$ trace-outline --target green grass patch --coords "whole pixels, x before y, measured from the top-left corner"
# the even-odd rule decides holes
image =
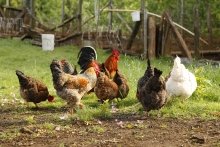
[[[43,51],[41,47],[31,45],[31,41],[27,42],[23,42],[18,40],[4,39],[0,39],[1,48],[0,49],[1,54],[0,57],[1,66],[0,79],[0,101],[1,109],[7,110],[7,105],[12,105],[16,104],[16,108],[12,110],[21,113],[27,111],[26,104],[21,98],[19,94],[19,83],[15,71],[16,69],[20,70],[26,74],[39,80],[46,84],[51,94],[55,96],[55,100],[53,103],[45,102],[40,103],[39,105],[51,109],[59,109],[67,103],[57,96],[53,86],[52,77],[49,65],[53,59],[62,60],[60,59],[65,59],[73,65],[77,65],[77,70],[80,70],[77,64],[77,54],[79,50],[76,46],[71,46],[55,47],[54,51]],[[195,117],[203,119],[219,119],[220,105],[219,80],[220,82],[220,69],[209,65],[202,66],[198,66],[196,61],[192,64],[185,64],[188,69],[193,73],[194,73],[197,79],[198,87],[192,96],[183,102],[176,98],[173,102],[170,98],[167,105],[161,110],[162,118],[168,117],[175,118],[181,117],[189,119]],[[124,73],[128,80],[130,88],[130,91],[126,99],[118,100],[113,100],[115,107],[121,112],[131,113],[135,111],[139,112],[143,110],[141,104],[134,107],[131,107],[139,102],[136,97],[137,81],[144,73],[147,66],[147,61],[125,55],[120,55],[119,66],[120,72]],[[112,102],[108,102],[102,105],[98,101],[97,97],[93,94],[89,94],[82,99],[82,103],[87,107],[84,109],[77,109],[75,115],[84,121],[88,120],[105,119],[111,117],[111,106]],[[164,78],[172,68],[173,62],[169,56],[151,60],[152,67],[156,67],[163,71]],[[104,62],[107,57],[109,56],[110,52],[104,52],[103,50],[97,49],[98,58],[98,62]],[[29,124],[34,124],[34,118],[28,117],[30,118],[25,118]],[[150,111],[150,114],[156,117],[157,111]],[[58,121],[60,116],[54,116],[54,119]],[[34,103],[30,103],[30,107],[34,107]]]

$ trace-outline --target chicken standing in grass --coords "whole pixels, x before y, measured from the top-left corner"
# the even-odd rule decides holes
[[[154,74],[154,69],[152,68],[151,67],[149,58],[147,62],[148,64],[147,69],[145,71],[144,75],[140,78],[139,79],[137,85],[137,90],[136,95],[137,99],[139,96],[139,92],[142,87],[146,84],[150,77],[152,77]]]
[[[127,97],[128,94],[130,89],[129,88],[128,82],[127,79],[124,74],[120,73],[117,69],[116,72],[116,73],[113,79],[113,80],[118,86],[118,91],[117,98],[121,98],[122,99],[126,97]]]
[[[152,110],[158,110],[158,115],[157,115],[159,118],[159,114],[161,109],[167,102],[168,98],[166,90],[165,80],[164,79],[161,75],[162,75],[162,71],[158,70],[159,69],[154,68],[154,75],[150,77],[145,85],[141,88],[139,92],[139,96],[138,98],[141,104],[143,105],[144,109],[147,113]]]
[[[117,97],[118,91],[118,87],[116,83],[110,80],[108,76],[103,72],[99,72],[99,75],[98,75],[96,84],[94,88],[94,91],[98,99],[100,99],[101,103],[104,103],[105,100],[111,100]]]
[[[48,89],[45,84],[44,84],[38,80],[29,76],[25,75],[25,74],[18,70],[16,70],[16,74],[19,80],[20,88],[20,95],[26,102],[28,107],[29,107],[29,103],[27,102],[33,102],[35,104],[36,108],[39,108],[37,104],[38,103],[48,100],[50,102],[52,102],[54,99],[54,97],[50,95]]]
[[[73,75],[67,74],[61,70],[61,66],[62,66],[61,62],[57,60],[53,60],[50,65],[51,73],[52,71],[53,83],[54,87],[58,96],[63,99],[67,101],[67,104],[70,109],[70,113],[72,116],[73,112],[73,108],[77,107],[75,106],[83,107],[84,105],[80,102],[83,96],[95,86],[97,80],[97,76],[99,71],[99,69],[93,68],[97,66],[95,64],[94,66],[87,69],[82,73],[81,74]]]
[[[173,98],[178,97],[182,98],[183,100],[190,97],[196,89],[197,85],[196,79],[194,75],[187,69],[185,67],[182,63],[181,65],[181,59],[177,56],[174,61],[174,65],[173,68],[169,74],[169,75],[167,78],[166,85],[166,89],[169,96]]]

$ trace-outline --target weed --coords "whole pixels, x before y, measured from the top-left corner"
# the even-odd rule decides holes
[[[28,122],[29,125],[37,123],[36,122],[36,120],[34,120],[34,115],[30,116],[26,116],[24,119]]]
[[[91,127],[87,130],[90,132],[94,132],[101,133],[105,132],[105,131],[104,127],[97,125]]]

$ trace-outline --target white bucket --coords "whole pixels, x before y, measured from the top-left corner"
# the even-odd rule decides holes
[[[42,49],[45,50],[54,50],[54,35],[52,34],[42,34]]]
[[[132,19],[134,21],[140,21],[140,11],[135,11],[131,13]]]

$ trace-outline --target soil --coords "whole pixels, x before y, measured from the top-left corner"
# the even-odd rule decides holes
[[[202,120],[195,118],[190,120],[179,118],[159,118],[152,116],[148,116],[136,114],[122,114],[114,113],[110,119],[101,119],[98,121],[81,121],[73,117],[65,117],[68,111],[67,109],[47,108],[36,109],[32,108],[27,109],[26,107],[21,108],[14,105],[5,105],[0,107],[0,139],[0,147],[17,147],[21,146],[38,147],[68,147],[72,146],[85,147],[142,147],[146,146],[153,147],[175,147],[208,146],[206,147],[215,146],[220,146],[220,120]],[[65,118],[72,118],[66,120]]]

